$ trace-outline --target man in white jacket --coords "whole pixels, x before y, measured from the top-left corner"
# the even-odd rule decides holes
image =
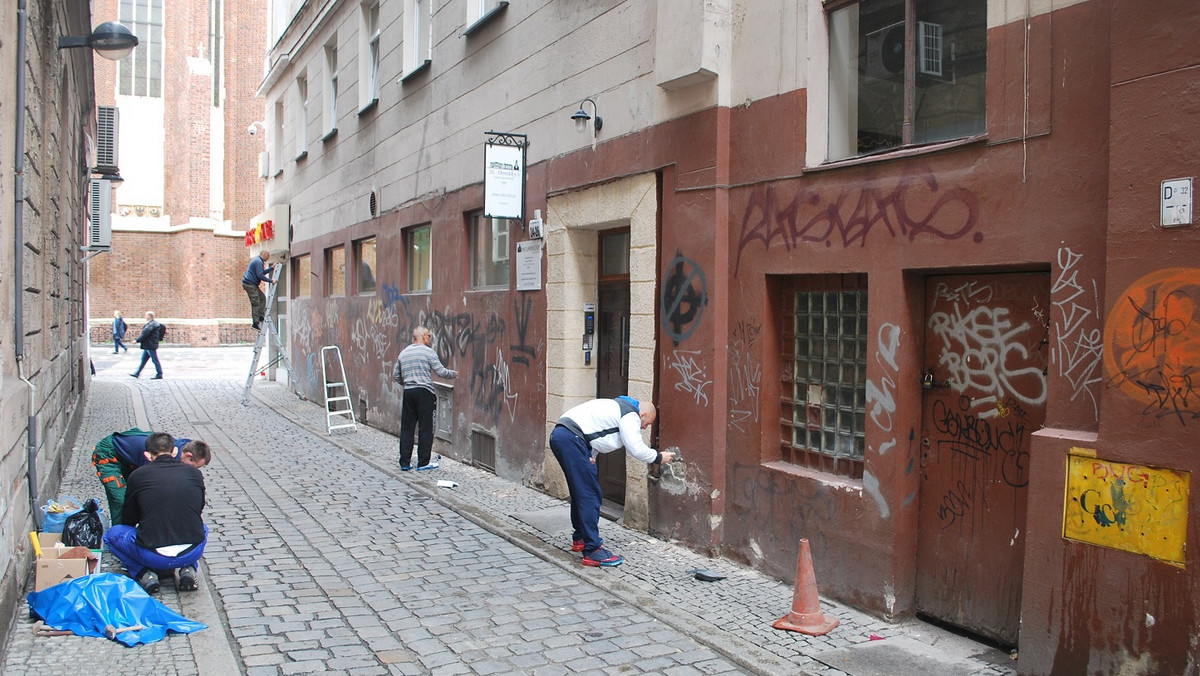
[[[623,564],[623,557],[612,553],[603,547],[599,532],[599,523],[602,494],[593,453],[607,453],[624,448],[632,457],[649,464],[674,461],[675,453],[658,451],[646,445],[640,431],[650,426],[656,418],[656,409],[651,402],[640,402],[624,395],[612,399],[596,399],[574,406],[560,418],[550,437],[550,448],[562,468],[568,484],[573,540],[572,550],[583,552],[582,565],[606,568]]]

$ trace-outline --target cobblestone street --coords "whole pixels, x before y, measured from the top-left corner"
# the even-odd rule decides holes
[[[98,357],[83,424],[60,494],[86,498],[103,496],[89,461],[92,444],[108,433],[137,426],[210,442],[215,460],[206,470],[210,538],[200,571],[200,592],[180,593],[166,583],[158,600],[210,628],[131,649],[104,639],[34,636],[24,602],[9,633],[3,671],[8,675],[74,673],[80,664],[127,674],[668,674],[676,676],[748,673],[837,675],[854,673],[855,645],[926,646],[934,664],[955,664],[957,671],[923,671],[996,676],[1015,673],[1005,654],[919,623],[891,624],[840,605],[822,602],[824,611],[839,618],[842,625],[824,637],[772,630],[769,624],[789,610],[793,589],[726,560],[712,559],[606,521],[601,526],[606,542],[628,562],[614,569],[584,568],[570,551],[567,503],[446,458],[434,472],[399,472],[395,437],[370,427],[327,435],[323,407],[297,398],[277,383],[256,382],[248,407],[240,404],[250,349],[164,350],[165,381],[130,380],[127,354]],[[687,570],[712,569],[728,577],[715,583],[697,581]],[[119,564],[105,552],[104,570],[120,572]],[[439,478],[455,482],[454,488],[438,488]]]

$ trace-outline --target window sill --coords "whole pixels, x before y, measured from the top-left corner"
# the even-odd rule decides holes
[[[375,109],[378,103],[378,98],[374,97],[368,102],[361,106],[357,113],[360,117],[370,112]]]
[[[281,168],[279,169],[278,169],[273,173],[272,178],[279,178],[283,173],[283,169]]]
[[[478,31],[485,25],[489,23],[492,18],[499,15],[509,4],[508,0],[501,0],[491,8],[474,21],[466,26],[461,34],[463,37],[467,37]]]
[[[915,146],[907,146],[875,154],[830,161],[819,165],[804,167],[805,173],[822,171],[846,167],[877,163],[925,155],[974,144],[986,141],[986,134],[979,134],[973,136],[947,141]]]
[[[398,85],[405,83],[430,67],[431,59],[426,59],[410,70],[402,74],[397,81]]]
[[[863,487],[862,481],[843,476],[818,471],[783,461],[764,462],[763,467],[771,471],[778,472],[799,479],[813,480],[832,488],[862,491]]]
[[[301,150],[294,158],[294,162],[298,163],[306,159],[308,155],[308,150]]]
[[[499,285],[477,286],[470,287],[467,291],[470,292],[487,292],[510,291],[510,284],[501,284]]]
[[[321,139],[322,142],[327,142],[337,135],[338,131],[338,127],[333,127],[324,134]]]

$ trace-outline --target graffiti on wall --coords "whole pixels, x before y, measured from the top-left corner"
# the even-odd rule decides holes
[[[1181,566],[1185,563],[1190,483],[1190,473],[1098,459],[1093,450],[1073,448],[1068,456],[1067,480],[1063,532],[1064,537],[1083,542],[1140,554]]]
[[[760,411],[759,395],[761,387],[761,367],[756,352],[756,343],[762,330],[761,325],[740,321],[731,333],[729,348],[729,391],[730,415],[731,425],[738,430],[744,432],[743,423],[759,421]]]
[[[734,463],[729,484],[731,501],[740,519],[746,523],[759,524],[771,524],[772,529],[780,533],[802,533],[810,542],[813,556],[819,559],[828,552],[825,530],[837,523],[839,500],[836,495],[836,490],[825,484],[796,481],[782,473],[766,471],[756,463],[746,464]]]
[[[1057,365],[1058,373],[1071,387],[1071,402],[1085,396],[1091,402],[1094,420],[1098,419],[1098,402],[1094,387],[1101,382],[1102,332],[1099,326],[1099,302],[1098,285],[1094,278],[1081,279],[1079,265],[1082,256],[1065,247],[1059,249],[1057,260],[1060,271],[1051,288],[1051,302],[1056,313],[1057,326],[1055,343],[1051,349],[1051,362]]]
[[[864,246],[870,236],[913,241],[921,236],[957,241],[975,229],[980,209],[978,197],[966,188],[943,188],[931,171],[893,179],[863,182],[843,188],[832,199],[809,185],[801,185],[790,192],[784,187],[773,185],[756,188],[751,192],[743,214],[733,276],[739,275],[741,257],[752,244],[759,243],[766,250],[780,242],[788,252],[805,244],[843,247]],[[982,242],[982,233],[975,231],[973,242]]]
[[[877,382],[869,380],[866,385],[866,401],[870,408],[870,418],[887,439],[876,450],[880,456],[886,455],[897,443],[893,428],[893,419],[896,409],[895,392],[898,373],[897,355],[901,332],[900,327],[890,323],[884,323],[877,333],[877,342],[876,360],[884,376]],[[864,487],[875,500],[879,507],[882,518],[887,519],[890,515],[890,510],[884,497],[879,489],[879,480],[868,472],[864,472]]]
[[[678,345],[692,335],[699,325],[707,302],[707,287],[704,272],[695,262],[678,253],[667,266],[661,294],[662,326],[674,343]]]
[[[964,309],[957,304],[952,312],[934,312],[928,318],[930,331],[943,342],[938,363],[949,371],[948,385],[961,394],[969,389],[988,395],[974,399],[975,404],[991,407],[1009,397],[1028,404],[1040,404],[1045,402],[1047,385],[1045,373],[1035,365],[1019,366],[1029,361],[1030,355],[1027,344],[1037,345],[1041,341],[1028,339],[1029,333],[1038,330],[1027,322],[1016,324],[1008,318],[1009,308],[978,305]]]
[[[1152,418],[1173,418],[1183,425],[1200,417],[1200,318],[1196,315],[1200,302],[1200,268],[1169,268],[1156,271],[1138,280],[1119,297],[1105,324],[1104,337],[1104,361],[1108,387],[1115,388],[1145,405],[1142,415]]]
[[[679,377],[679,381],[675,385],[675,389],[689,394],[697,405],[705,407],[709,406],[709,399],[707,391],[712,384],[712,380],[708,376],[704,367],[699,360],[700,350],[674,350],[671,356],[667,358],[667,368],[675,372]]]
[[[441,310],[433,309],[428,296],[406,296],[397,292],[394,286],[384,284],[382,296],[365,302],[345,300],[297,304],[291,320],[293,354],[306,368],[300,375],[307,391],[314,396],[321,391],[320,349],[324,345],[336,344],[343,347],[343,359],[358,372],[349,375],[352,382],[372,383],[371,388],[360,388],[360,398],[364,400],[378,388],[377,396],[398,403],[403,389],[391,382],[392,366],[400,350],[411,342],[411,331],[418,326],[428,327],[433,337],[433,346],[444,365],[460,372],[459,380],[465,382],[481,422],[490,418],[493,423],[504,413],[514,423],[519,406],[518,377],[513,371],[514,365],[528,367],[535,363],[544,344],[530,344],[529,332],[533,301],[525,299],[513,302],[517,341],[508,340],[509,329],[497,303],[491,303],[483,310],[454,312],[448,307]]]

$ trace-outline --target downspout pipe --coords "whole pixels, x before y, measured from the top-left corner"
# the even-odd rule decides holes
[[[36,387],[24,374],[23,270],[23,258],[24,242],[23,235],[24,175],[24,153],[26,102],[25,90],[26,84],[25,64],[27,53],[27,0],[18,0],[15,107],[14,180],[14,291],[15,357],[19,379],[26,384],[29,392],[27,427],[27,476],[31,516],[35,530],[41,530],[41,522],[38,507],[38,484],[36,466],[37,444]]]

